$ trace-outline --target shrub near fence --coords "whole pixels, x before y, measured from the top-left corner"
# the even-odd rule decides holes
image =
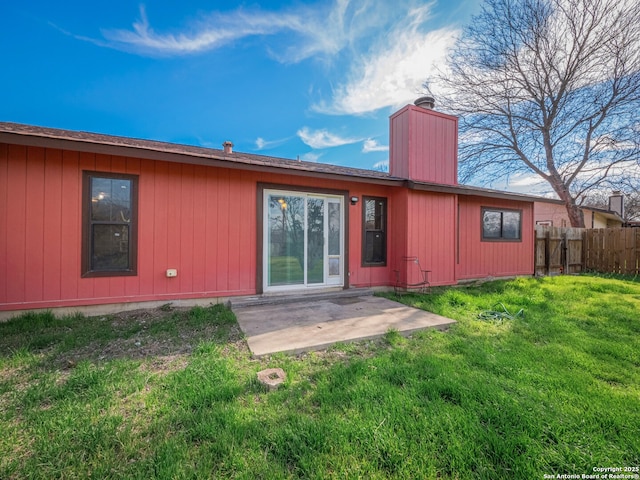
[[[603,273],[613,273],[635,275],[640,274],[640,228],[611,228],[607,229],[600,229],[584,230],[584,261],[586,269]]]

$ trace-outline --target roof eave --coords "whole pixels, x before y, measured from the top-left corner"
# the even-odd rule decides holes
[[[516,201],[531,202],[539,201],[541,197],[510,192],[487,189],[465,185],[450,185],[436,184],[421,182],[408,181],[407,184],[410,189],[421,191],[428,191],[442,193],[449,193],[461,195],[474,196],[489,198],[493,198]]]
[[[227,154],[221,150],[207,149],[207,154],[178,152],[160,148],[152,148],[145,146],[127,145],[104,141],[94,141],[90,139],[64,138],[48,135],[44,135],[14,131],[0,131],[0,142],[25,146],[60,149],[81,152],[130,157],[152,160],[244,170],[283,173],[308,177],[346,180],[362,183],[370,183],[393,186],[401,185],[404,180],[389,176],[371,175],[366,170],[354,169],[349,169],[348,173],[321,171],[308,167],[306,162],[298,162],[293,160],[279,159],[288,163],[281,165],[269,164],[268,161],[249,161],[243,153],[235,153]],[[152,142],[162,145],[173,146],[160,142]]]

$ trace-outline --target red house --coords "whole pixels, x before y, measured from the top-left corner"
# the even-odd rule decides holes
[[[451,285],[467,279],[534,274],[533,197],[466,186],[457,184],[457,119],[422,106],[408,105],[390,117],[390,173],[311,163],[234,152],[228,143],[220,150],[0,122],[0,315],[8,316],[22,310],[101,305],[116,309],[132,308],[143,302],[177,302],[195,298],[215,302],[231,297],[289,292],[305,293],[320,288],[393,287],[398,269],[401,278],[412,283],[418,269],[402,257],[417,256],[423,268],[429,268],[431,285]]]

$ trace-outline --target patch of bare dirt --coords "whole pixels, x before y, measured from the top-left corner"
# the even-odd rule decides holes
[[[185,308],[166,308],[144,309],[118,313],[107,316],[87,318],[87,321],[108,322],[116,337],[106,340],[99,339],[61,354],[57,357],[58,367],[64,369],[74,368],[81,361],[104,362],[117,359],[144,360],[140,368],[149,372],[158,373],[182,369],[188,362],[187,358],[200,343],[210,341],[220,343],[223,350],[232,349],[249,352],[238,324],[219,324],[215,322],[201,324],[194,327],[188,320],[186,315],[189,309]]]

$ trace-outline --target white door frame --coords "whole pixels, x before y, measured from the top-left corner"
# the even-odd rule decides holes
[[[345,201],[342,195],[281,189],[263,189],[263,245],[262,286],[265,293],[271,292],[298,291],[317,288],[336,287],[344,286],[346,252],[345,251]],[[304,240],[303,282],[296,284],[269,286],[270,242],[270,196],[299,197],[304,199]],[[307,199],[323,199],[323,234],[324,238],[323,247],[323,272],[324,278],[322,283],[309,283],[307,278],[308,230],[308,204]],[[339,254],[329,255],[329,204],[338,204],[340,217],[339,248]],[[338,274],[330,275],[330,263],[337,260],[339,264]]]

